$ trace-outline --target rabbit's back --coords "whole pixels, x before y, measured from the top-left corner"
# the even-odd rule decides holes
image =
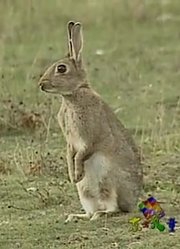
[[[132,137],[129,132],[122,124],[118,119],[109,106],[104,102],[104,116],[106,116],[106,120],[111,130],[112,138],[112,142],[110,147],[108,149],[108,141],[105,142],[107,143],[106,154],[111,162],[111,171],[108,177],[110,177],[112,181],[116,187],[118,206],[124,211],[131,211],[134,207],[137,202],[138,198],[141,194],[143,185],[143,173],[139,150],[138,149]]]

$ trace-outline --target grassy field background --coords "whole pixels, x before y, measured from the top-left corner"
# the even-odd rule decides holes
[[[154,195],[161,202],[166,214],[164,224],[173,215],[180,224],[180,44],[180,2],[176,0],[123,0],[89,0],[67,1],[57,0],[46,1],[40,0],[0,0],[0,7],[0,184],[0,249],[14,249],[18,248],[27,249],[52,249],[57,248],[88,249],[93,248],[108,249],[112,248],[125,249],[180,248],[180,230],[177,229],[173,236],[169,235],[168,228],[164,232],[160,232],[156,229],[149,229],[145,231],[133,232],[127,220],[137,214],[122,215],[110,218],[105,216],[95,222],[79,221],[64,225],[64,221],[67,214],[73,212],[80,212],[81,208],[75,187],[69,183],[65,158],[65,142],[57,123],[56,117],[61,101],[60,96],[52,96],[41,92],[38,88],[37,83],[40,76],[48,65],[63,56],[66,50],[66,22],[73,19],[84,22],[84,56],[88,71],[89,78],[93,86],[111,106],[123,123],[130,129],[137,143],[141,146],[144,157],[144,167],[145,193]]]

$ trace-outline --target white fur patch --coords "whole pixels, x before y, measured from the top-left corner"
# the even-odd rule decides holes
[[[85,176],[83,180],[81,182],[77,183],[77,187],[81,203],[86,213],[94,214],[96,211],[101,210],[112,211],[112,212],[117,210],[117,196],[114,190],[113,189],[111,190],[112,194],[111,195],[108,199],[102,200],[100,195],[100,191],[99,184],[106,175],[107,177],[110,162],[107,157],[106,157],[100,153],[94,153],[91,158],[88,159],[85,163]],[[88,189],[91,194],[92,194],[93,198],[84,196],[82,188],[83,189]]]
[[[84,149],[85,144],[83,140],[77,135],[75,134],[71,134],[70,136],[69,134],[68,140],[69,144],[72,144],[74,148],[77,152]]]

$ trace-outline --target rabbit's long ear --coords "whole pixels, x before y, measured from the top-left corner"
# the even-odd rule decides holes
[[[75,22],[71,21],[69,21],[67,25],[67,29],[68,43],[68,53],[69,57],[73,57],[74,51],[73,53],[74,47],[73,49],[72,35],[72,31],[73,27],[75,24]]]
[[[72,47],[73,57],[75,61],[79,63],[80,61],[81,63],[81,55],[83,47],[83,40],[82,31],[82,27],[81,23],[78,22],[74,24],[72,28]]]

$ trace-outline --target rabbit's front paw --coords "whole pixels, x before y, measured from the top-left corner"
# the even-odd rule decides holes
[[[74,182],[77,183],[81,181],[84,177],[84,175],[85,175],[83,170],[76,170],[75,173]]]
[[[71,184],[75,183],[75,178],[73,177],[69,177],[70,182]]]

